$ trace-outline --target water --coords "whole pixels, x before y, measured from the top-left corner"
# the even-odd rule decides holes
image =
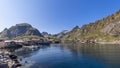
[[[74,45],[67,45],[53,44],[53,45],[42,47],[39,49],[24,49],[16,50],[15,54],[16,53],[19,57],[20,58],[22,58],[21,62],[25,67],[26,68],[120,68],[120,45],[102,45],[94,44],[96,45],[91,44],[90,46],[90,44],[80,45],[81,44],[77,45],[73,44]]]

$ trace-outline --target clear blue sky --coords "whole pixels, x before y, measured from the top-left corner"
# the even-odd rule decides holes
[[[70,30],[77,25],[80,26],[81,26],[88,23],[93,22],[97,20],[107,16],[115,12],[120,9],[120,0],[0,0],[0,31],[2,31],[5,27],[9,28],[9,27],[18,23],[28,23],[32,25],[40,30],[40,32],[45,31],[46,31],[53,34],[60,32],[63,30]]]

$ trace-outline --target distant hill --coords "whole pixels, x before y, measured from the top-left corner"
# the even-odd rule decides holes
[[[76,26],[76,27],[72,29],[74,30],[71,30],[71,31],[67,33],[68,34],[64,36],[64,40],[78,40],[82,41],[87,40],[102,41],[120,41],[120,10],[114,14],[111,15],[107,17],[100,20],[98,20],[92,23],[84,25],[81,27]]]
[[[67,30],[65,30],[57,34],[56,34],[52,36],[58,38],[62,39],[66,36],[69,31]]]
[[[47,36],[47,37],[50,36],[52,35],[47,33],[48,32],[43,32],[41,33],[44,37]]]
[[[16,25],[9,28],[10,29],[5,28],[1,33],[0,31],[0,37],[4,38],[5,37],[10,38],[14,38],[20,36],[42,36],[40,32],[35,28],[30,25],[31,24],[26,23],[22,23],[20,24],[16,24]]]

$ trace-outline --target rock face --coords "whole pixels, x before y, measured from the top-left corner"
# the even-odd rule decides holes
[[[0,37],[5,38],[3,37],[13,38],[19,36],[34,36],[32,35],[38,36],[42,36],[40,32],[35,28],[33,27],[29,24],[25,23],[20,23],[22,24],[16,24],[16,25],[11,27],[8,29],[6,28],[0,33]]]
[[[73,39],[77,40],[75,39],[82,41],[87,40],[102,41],[111,41],[120,40],[119,37],[120,39],[120,10],[114,14],[111,15],[107,17],[100,20],[98,20],[92,23],[88,24],[82,26],[81,28],[77,26],[78,27],[73,28],[73,30],[72,30],[69,32],[68,32],[67,36],[64,37],[65,40],[75,40]]]
[[[101,30],[101,32],[103,32],[105,34],[115,36],[120,36],[120,20],[119,22],[113,23],[110,24]]]

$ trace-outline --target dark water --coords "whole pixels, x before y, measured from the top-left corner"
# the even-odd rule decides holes
[[[32,49],[25,49],[17,50],[16,53],[19,57],[20,58],[22,58],[22,61],[21,61],[25,67],[26,68],[120,68],[120,45],[101,45],[95,44],[97,45],[90,44],[92,45],[85,44],[87,45],[65,45],[55,44],[53,45],[42,47],[39,49],[30,50]]]

